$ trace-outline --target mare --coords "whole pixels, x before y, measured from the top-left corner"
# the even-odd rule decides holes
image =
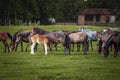
[[[34,49],[36,44],[38,43],[39,44],[43,44],[45,53],[46,56],[48,52],[47,49],[47,44],[48,46],[50,42],[47,36],[36,34],[34,35],[32,35],[31,38],[32,43],[31,50],[31,54],[35,55],[34,54]]]
[[[2,41],[2,44],[3,42],[5,49],[4,47],[4,52],[6,52],[6,48],[8,48],[8,52],[10,52],[9,47],[7,40],[9,38],[11,41],[12,39],[12,35],[8,32],[6,32],[0,31],[0,41]]]
[[[92,41],[96,41],[97,40],[96,37],[96,31],[93,31],[89,29],[83,28],[79,28],[81,29],[77,30],[85,33],[88,35],[88,41],[89,41],[91,46],[91,50],[93,50]]]
[[[102,30],[104,31],[98,32],[96,33],[96,37],[98,42],[97,47],[98,52],[101,53],[102,49],[102,46],[112,34],[115,30],[107,29]],[[110,46],[111,48],[112,51],[112,46]]]
[[[16,32],[13,36],[12,40],[10,44],[10,47],[13,52],[14,48],[16,52],[17,50],[17,48],[20,43],[21,43],[21,51],[23,51],[23,43],[21,42],[31,43],[30,38],[30,36],[32,32],[32,30],[20,30]],[[24,51],[27,51],[27,49],[29,45],[29,43],[26,47],[26,50]]]
[[[47,34],[46,35],[49,39],[51,42],[51,43],[56,44],[61,43],[63,45],[64,49],[64,53],[67,54],[67,51],[70,55],[70,45],[71,41],[69,37],[65,32],[61,31],[52,31],[54,32],[50,32]]]
[[[116,46],[115,46],[116,45],[114,42],[112,42],[110,40],[113,40],[110,38],[116,34],[118,34],[119,31],[108,30],[104,32],[97,32],[96,37],[98,39],[98,45],[97,45],[98,52],[101,53],[102,49],[104,54],[104,57],[107,57],[109,53],[109,50],[108,50],[110,46],[112,50],[112,43],[114,45],[114,48],[115,48]],[[116,56],[116,52],[119,52],[116,50],[118,48],[114,49],[114,56]],[[108,45],[108,42],[109,42],[109,45]],[[115,36],[114,38],[116,38]],[[117,47],[119,47],[118,45]],[[119,36],[116,36],[119,37]],[[107,43],[107,46],[106,46]],[[116,52],[115,51],[116,51]]]
[[[103,46],[102,44],[103,49],[104,57],[108,57],[109,53],[109,46],[113,44],[114,46],[114,56],[115,58],[118,54],[118,53],[120,46],[120,32],[118,31],[114,31],[112,34],[107,40],[104,44]]]
[[[81,49],[83,49],[83,53],[86,54],[87,54],[88,49],[88,45],[87,41],[88,37],[87,34],[86,34],[83,32],[79,32],[81,31],[77,32],[71,32],[69,35],[72,45],[73,44],[82,44],[83,48]],[[74,46],[75,45],[73,45],[73,46]]]

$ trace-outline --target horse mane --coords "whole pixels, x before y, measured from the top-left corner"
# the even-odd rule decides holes
[[[50,32],[45,30],[44,30],[40,28],[35,27],[34,29],[33,27],[33,33],[35,34],[39,33],[37,34],[45,34]]]
[[[20,30],[15,33],[14,34],[12,38],[14,42],[16,39],[16,35],[22,31],[24,30]]]
[[[8,31],[7,34],[10,40],[12,40],[12,36]]]

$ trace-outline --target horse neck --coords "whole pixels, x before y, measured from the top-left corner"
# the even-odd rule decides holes
[[[7,32],[7,34],[10,40],[12,40],[12,35],[11,34]]]

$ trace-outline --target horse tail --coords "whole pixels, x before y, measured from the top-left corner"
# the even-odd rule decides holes
[[[7,36],[10,37],[8,38],[12,40],[12,35],[11,34],[7,32]]]
[[[68,48],[71,46],[69,46],[71,42],[69,35],[65,34],[65,46],[66,44]]]

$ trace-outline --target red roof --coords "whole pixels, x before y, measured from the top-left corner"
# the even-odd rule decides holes
[[[90,14],[95,15],[93,14],[98,14],[111,15],[115,15],[116,13],[116,12],[110,9],[98,8],[89,8],[91,9],[86,9],[79,14]]]

